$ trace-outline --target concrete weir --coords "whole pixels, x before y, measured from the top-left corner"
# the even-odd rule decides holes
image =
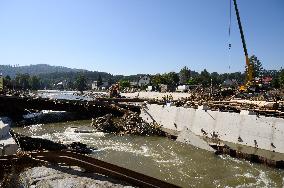
[[[201,141],[196,141],[196,139],[200,138],[208,143],[207,145],[213,140],[224,143],[226,142],[231,143],[237,147],[235,148],[251,148],[254,154],[259,153],[262,157],[264,152],[267,158],[275,158],[275,153],[284,154],[284,119],[280,118],[260,116],[248,110],[241,110],[240,113],[232,112],[223,112],[210,110],[205,106],[200,106],[196,109],[192,108],[179,107],[168,105],[146,104],[141,111],[141,117],[148,122],[154,121],[168,129],[179,131],[178,140],[184,142],[189,142],[198,147],[205,149],[208,147]],[[193,136],[195,141],[192,140]],[[193,143],[199,143],[197,145]]]

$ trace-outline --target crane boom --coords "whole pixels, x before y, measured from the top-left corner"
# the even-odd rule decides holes
[[[248,54],[245,40],[244,35],[244,34],[240,18],[239,11],[238,9],[236,0],[233,0],[236,13],[238,24],[239,28],[242,41],[244,53],[245,55],[247,69],[246,78],[246,84],[249,85],[253,80],[253,66],[254,65],[250,64]]]

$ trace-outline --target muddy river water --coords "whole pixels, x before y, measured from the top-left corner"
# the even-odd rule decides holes
[[[34,125],[23,128],[14,128],[14,130],[26,135],[44,138],[67,143],[78,141],[99,149],[91,154],[97,158],[127,168],[185,187],[284,187],[284,170],[276,169],[257,164],[253,164],[244,160],[234,159],[228,156],[218,156],[210,152],[165,138],[160,137],[124,136],[119,136],[100,132],[86,133],[74,133],[75,128],[85,126],[90,128],[91,121],[77,121],[73,122],[57,123],[41,125]]]

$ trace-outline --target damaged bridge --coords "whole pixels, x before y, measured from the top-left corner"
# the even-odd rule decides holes
[[[52,99],[38,98],[26,97],[10,96],[0,95],[0,115],[12,117],[13,118],[17,118],[31,111],[49,110],[58,111],[63,111],[79,113],[85,116],[90,117],[95,117],[104,115],[110,113],[117,116],[122,116],[127,110],[131,110],[131,111],[140,113],[140,107],[132,105],[118,103],[110,100],[106,101],[98,100],[93,101],[71,100],[62,100]]]

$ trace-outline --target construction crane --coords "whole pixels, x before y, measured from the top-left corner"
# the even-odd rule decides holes
[[[252,85],[254,80],[253,75],[254,70],[253,67],[253,63],[252,65],[249,61],[248,53],[244,36],[244,34],[241,22],[238,8],[236,0],[233,0],[236,14],[239,28],[242,42],[244,52],[245,56],[246,66],[246,76],[245,85],[240,86],[240,91],[246,91],[248,87]]]

